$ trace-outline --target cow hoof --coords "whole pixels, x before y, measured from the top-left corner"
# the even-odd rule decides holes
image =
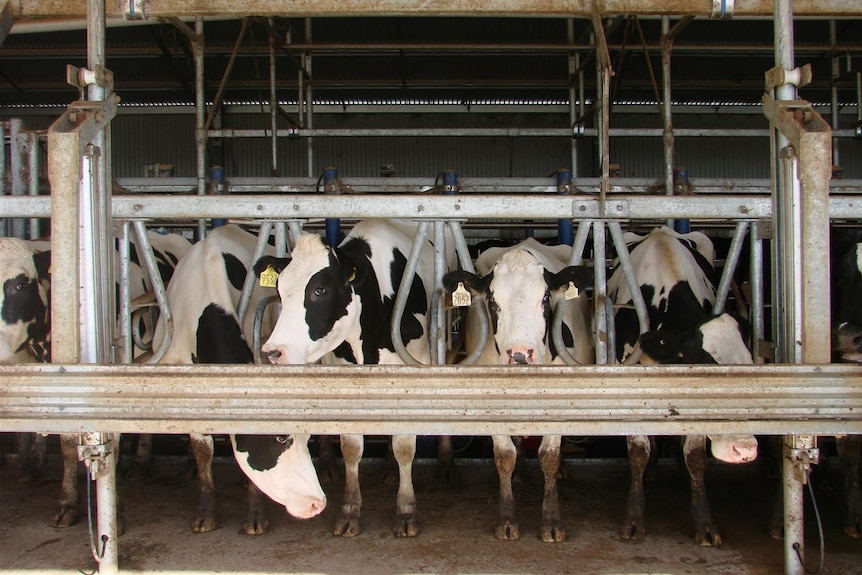
[[[641,523],[634,521],[627,521],[622,526],[620,530],[620,539],[636,541],[644,540],[646,536],[646,531],[644,527],[642,527]]]
[[[394,536],[400,538],[417,536],[421,531],[418,521],[414,515],[407,515],[403,516],[396,517],[396,522],[393,528],[393,532]]]
[[[78,513],[75,505],[66,504],[62,504],[53,518],[52,526],[59,528],[67,528],[77,523],[78,517]]]
[[[567,538],[567,530],[562,526],[557,524],[549,525],[551,524],[542,526],[541,535],[542,542],[553,543],[557,543],[565,541]]]
[[[267,518],[263,514],[255,513],[249,513],[243,525],[243,530],[246,535],[260,535],[269,531],[270,524]]]
[[[358,517],[342,517],[336,524],[333,531],[333,535],[349,538],[357,536],[361,533],[361,530]]]
[[[721,538],[715,526],[708,526],[698,531],[695,536],[695,542],[702,547],[719,547],[721,544]]]
[[[495,539],[505,541],[512,541],[517,540],[521,537],[517,523],[507,519],[503,524],[499,525],[495,528]]]
[[[206,533],[214,531],[218,528],[218,522],[213,515],[206,517],[196,517],[191,526],[193,532],[198,533]]]

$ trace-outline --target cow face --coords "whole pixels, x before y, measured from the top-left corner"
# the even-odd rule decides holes
[[[272,265],[279,274],[277,286],[282,308],[276,324],[268,340],[262,347],[262,356],[276,364],[298,364],[313,363],[335,349],[351,336],[361,333],[358,327],[361,305],[354,291],[354,282],[359,280],[356,266],[343,251],[326,246],[318,235],[305,234],[299,239],[290,260],[263,259],[256,264],[256,270]]]
[[[16,355],[22,352],[29,352],[39,361],[48,361],[50,357],[49,344],[49,298],[48,294],[49,278],[50,252],[35,252],[24,242],[15,238],[0,238],[0,279],[2,279],[2,302],[0,302],[0,362],[14,360]]]
[[[451,293],[462,283],[476,296],[486,298],[491,324],[499,364],[540,364],[551,363],[551,354],[549,339],[552,307],[555,299],[572,283],[580,289],[592,282],[592,273],[587,267],[569,266],[556,273],[548,272],[528,250],[516,249],[503,254],[494,266],[491,272],[483,278],[463,271],[450,272],[444,276],[444,285]]]
[[[689,330],[676,334],[665,328],[651,331],[642,335],[639,340],[640,348],[647,357],[660,364],[752,364],[752,357],[745,342],[748,338],[748,325],[744,320],[726,313],[708,320]]]
[[[326,505],[326,497],[320,485],[307,445],[309,436],[306,434],[271,436],[245,435],[232,435],[231,440],[237,462],[249,479],[264,493],[279,504],[284,505],[290,515],[302,519],[314,517],[323,511]]]

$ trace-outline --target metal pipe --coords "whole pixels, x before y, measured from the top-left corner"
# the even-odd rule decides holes
[[[393,314],[390,325],[393,345],[398,355],[405,364],[420,364],[405,347],[401,332],[401,323],[415,272],[418,266],[431,222],[427,221],[419,221],[415,237],[397,293],[393,308]]]
[[[39,136],[34,132],[29,132],[28,135],[28,172],[29,176],[28,195],[33,196],[38,196],[40,191],[39,188],[39,149],[38,142]],[[40,227],[40,222],[38,218],[30,218],[29,223],[28,238],[34,240],[41,238]]]
[[[136,246],[139,260],[150,279],[150,283],[160,312],[161,318],[165,326],[165,334],[159,346],[147,360],[146,363],[154,364],[160,361],[171,345],[174,327],[173,315],[167,298],[166,289],[157,265],[143,220],[135,220],[131,222],[136,236]]]
[[[244,17],[241,21],[241,27],[237,38],[216,92],[213,102],[212,108],[211,108],[204,124],[204,129],[209,129],[215,117],[221,106],[223,96],[234,66],[239,48],[241,45],[248,27],[249,19]]]
[[[271,146],[271,176],[277,176],[279,172],[278,163],[277,115],[278,108],[279,104],[277,99],[276,84],[276,61],[275,38],[271,32],[268,36],[269,56],[270,103]],[[274,29],[274,19],[269,17],[268,22],[270,30]]]
[[[5,183],[6,181],[6,153],[7,151],[5,142],[8,122],[0,121],[0,199],[6,195]],[[5,218],[0,218],[0,236],[5,237],[9,237],[9,227],[10,221]]]
[[[344,138],[349,137],[519,137],[573,137],[572,127],[566,128],[371,128],[358,128],[278,129],[275,134],[279,137],[307,138],[318,137]],[[752,137],[765,138],[769,136],[769,131],[764,129],[681,128],[674,131],[675,137]],[[207,135],[216,138],[267,138],[271,135],[268,129],[224,129],[209,129]],[[663,137],[664,131],[658,128],[608,128],[608,137]],[[583,128],[583,137],[596,137],[601,134],[600,129],[592,128]],[[853,137],[853,130],[838,131],[840,137]]]
[[[633,267],[631,263],[627,246],[619,222],[609,221],[607,224],[617,253],[618,263],[623,272],[638,319],[640,336],[650,330],[647,307]],[[633,365],[639,360],[641,353],[638,345],[635,350],[625,361],[625,365]],[[616,358],[616,350],[612,350],[615,360]]]
[[[241,292],[237,307],[237,314],[239,325],[242,326],[249,306],[256,278],[253,267],[255,262],[263,256],[267,247],[273,224],[272,221],[263,221],[261,223],[255,248],[250,262],[248,262],[248,268]]]
[[[730,290],[734,275],[742,249],[744,238],[748,230],[750,224],[746,221],[741,221],[737,223],[719,283],[716,292],[716,297],[712,311],[713,315],[718,315],[723,312]]]
[[[838,85],[841,73],[840,70],[840,58],[837,52],[833,52],[831,58],[831,76],[830,99],[831,125],[833,130],[837,130],[839,126]],[[832,166],[840,166],[840,161],[838,143],[837,137],[833,133],[832,152]],[[834,19],[829,21],[829,37],[830,45],[834,51],[837,42],[836,23]]]
[[[195,69],[195,135],[196,157],[197,189],[197,196],[206,196],[206,174],[207,170],[206,151],[207,138],[204,69],[205,60],[204,47],[205,40],[204,35],[204,19],[198,16],[195,20],[195,32],[198,39],[191,42],[193,53]],[[200,241],[206,237],[206,222],[202,217],[198,222],[197,236]]]
[[[469,350],[467,355],[458,365],[473,365],[482,355],[488,343],[490,320],[484,301],[474,300],[472,305],[480,316],[479,326],[480,330],[477,339],[478,344],[475,349]],[[460,266],[464,270],[474,274],[476,273],[466,242],[460,220],[447,220]]]
[[[763,364],[765,360],[761,346],[765,344],[764,279],[765,274],[764,269],[763,244],[762,229],[764,225],[760,222],[753,222],[750,237],[750,269],[751,311],[753,360],[757,364]]]
[[[126,220],[119,222],[117,228],[118,270],[117,270],[119,286],[118,317],[118,332],[114,338],[119,351],[119,363],[126,364],[131,363],[133,359],[133,339],[131,335],[131,312],[130,279],[131,246],[130,241],[130,222]]]
[[[579,222],[573,243],[568,265],[583,265],[583,255],[592,225],[592,222],[588,220],[583,220]]]
[[[670,32],[669,17],[663,16],[661,20],[661,27],[662,35],[661,39],[662,73],[662,104],[664,169],[665,195],[673,195],[674,146],[674,135],[672,123],[671,76],[671,61],[672,39]],[[667,221],[668,227],[674,228],[672,221]]]
[[[24,137],[23,121],[19,118],[14,118],[9,121],[10,149],[11,196],[21,196],[26,195],[26,185],[24,179],[25,170],[22,138]],[[26,238],[25,220],[19,218],[11,219],[11,236],[22,239]]]
[[[259,365],[264,364],[261,357],[262,335],[263,317],[268,306],[274,304],[278,304],[280,300],[278,295],[270,295],[261,299],[255,311],[252,341],[253,355],[255,364]]]
[[[443,293],[443,277],[448,270],[446,258],[447,249],[447,243],[445,235],[446,225],[443,220],[436,220],[433,222],[434,252],[434,294]],[[432,363],[444,364],[446,360],[447,339],[446,334],[446,319],[444,314],[440,313],[441,307],[438,311],[437,316],[429,319],[429,332],[431,347]]]
[[[607,289],[606,246],[605,227],[604,222],[592,221],[593,237],[594,269],[594,306],[595,330],[596,338],[595,342],[596,362],[600,365],[607,365],[615,362],[615,351],[607,348],[607,332],[614,329],[614,325],[608,322],[605,307],[608,298]]]
[[[305,94],[304,92],[306,121],[305,126],[309,130],[313,128],[313,94],[312,55],[311,51],[306,51],[303,56],[303,70],[305,74]],[[314,149],[313,140],[310,136],[306,141],[307,145],[307,150],[308,176],[313,176],[315,172],[314,167]],[[305,18],[305,41],[311,43],[312,39],[312,22],[311,18]]]

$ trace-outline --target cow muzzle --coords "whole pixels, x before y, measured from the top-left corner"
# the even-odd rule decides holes
[[[533,364],[535,361],[533,348],[516,348],[514,347],[506,351],[507,357],[507,365],[526,365]]]

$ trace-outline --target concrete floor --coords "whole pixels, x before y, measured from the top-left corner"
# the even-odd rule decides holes
[[[341,503],[342,485],[325,485],[330,504],[321,517],[306,521],[293,520],[274,504],[270,505],[271,531],[255,538],[241,533],[244,510],[244,478],[230,457],[219,459],[214,472],[219,490],[220,529],[208,534],[193,534],[188,527],[197,497],[196,481],[184,475],[184,457],[160,456],[150,476],[143,481],[119,483],[127,528],[119,543],[121,572],[193,575],[197,573],[284,574],[561,574],[638,575],[642,574],[701,575],[763,575],[784,573],[782,543],[769,538],[766,530],[774,479],[768,479],[761,464],[738,467],[717,464],[708,468],[707,485],[724,544],[719,548],[702,548],[693,543],[688,507],[688,481],[672,459],[662,461],[647,488],[648,539],[636,543],[620,541],[616,535],[628,486],[628,469],[624,459],[569,460],[559,489],[564,517],[571,538],[560,544],[543,543],[538,536],[541,506],[541,477],[534,462],[528,462],[525,480],[516,486],[522,536],[518,542],[499,542],[492,537],[498,479],[491,460],[460,460],[462,480],[455,485],[437,483],[432,460],[419,460],[414,475],[423,533],[415,539],[394,539],[390,532],[396,486],[382,483],[386,463],[379,459],[363,463],[363,533],[355,539],[334,538],[330,532]],[[50,459],[42,482],[20,483],[14,458],[8,455],[0,469],[0,574],[24,575],[91,573],[97,567],[91,555],[85,508],[82,502],[82,522],[66,530],[49,527],[62,469],[56,456]],[[816,494],[824,524],[826,553],[824,575],[862,575],[862,540],[849,539],[841,531],[840,484],[829,490],[825,486],[841,479],[824,468]],[[815,569],[819,553],[814,512],[806,513],[808,566]]]

